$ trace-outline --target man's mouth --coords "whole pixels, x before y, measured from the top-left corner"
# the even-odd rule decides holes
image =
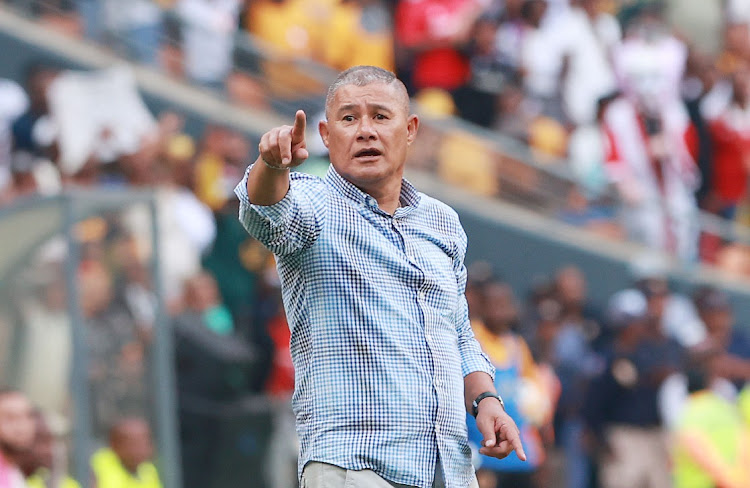
[[[357,158],[364,157],[374,157],[382,155],[382,153],[380,150],[373,148],[366,148],[356,152],[354,156]]]

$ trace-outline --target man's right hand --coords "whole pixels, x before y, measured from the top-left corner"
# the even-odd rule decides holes
[[[308,158],[309,154],[306,148],[305,136],[306,124],[306,116],[304,111],[298,110],[295,116],[294,126],[284,125],[273,129],[263,135],[259,144],[260,157],[266,165],[279,170],[289,169],[300,165]]]

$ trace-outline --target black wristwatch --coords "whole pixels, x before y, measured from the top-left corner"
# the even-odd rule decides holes
[[[477,417],[479,404],[481,401],[487,398],[493,398],[497,399],[500,403],[502,408],[505,409],[504,403],[501,397],[495,393],[489,392],[484,392],[477,396],[475,400],[472,403],[472,413],[475,418]]]

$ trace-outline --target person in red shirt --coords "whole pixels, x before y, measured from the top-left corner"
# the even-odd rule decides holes
[[[412,81],[413,89],[417,91],[426,88],[437,88],[452,91],[467,83],[469,75],[469,61],[467,56],[461,52],[461,47],[468,42],[473,25],[483,11],[483,3],[478,0],[401,0],[396,7],[396,35],[398,43],[413,56]]]
[[[750,170],[750,67],[746,63],[731,76],[733,92],[731,102],[721,114],[709,123],[714,151],[710,182],[710,196],[713,208],[720,216],[730,219],[734,219],[737,207],[746,195],[748,174]]]

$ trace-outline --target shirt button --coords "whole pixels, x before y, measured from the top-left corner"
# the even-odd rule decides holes
[[[425,293],[423,291],[419,291],[418,294],[418,296],[420,300],[424,300],[425,298]]]
[[[432,337],[430,333],[425,333],[425,337],[427,341],[431,341],[432,339]]]
[[[436,386],[441,387],[443,386],[444,382],[441,380],[436,380]]]

